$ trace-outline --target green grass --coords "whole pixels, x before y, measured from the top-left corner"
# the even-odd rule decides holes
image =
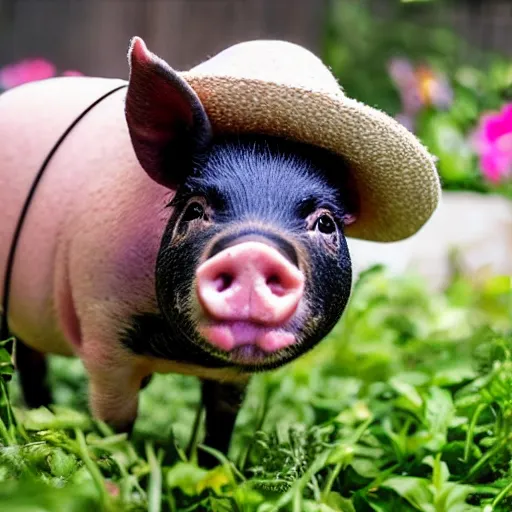
[[[373,269],[359,281],[346,314],[331,336],[311,353],[283,369],[254,379],[239,419],[229,461],[219,456],[219,467],[208,472],[184,456],[184,448],[189,440],[200,390],[194,378],[170,375],[156,377],[142,394],[140,415],[132,441],[91,420],[86,407],[86,379],[80,361],[52,358],[51,365],[57,407],[52,410],[25,411],[20,407],[16,376],[8,383],[17,425],[9,419],[4,385],[2,389],[4,423],[0,425],[0,510],[36,512],[51,511],[251,511],[266,512],[284,510],[297,512],[402,511],[447,512],[512,510],[512,296],[509,277],[497,277],[475,286],[457,278],[444,294],[430,294],[422,281],[412,276],[391,278],[380,269]],[[4,349],[0,354],[0,371],[6,376],[13,370]]]

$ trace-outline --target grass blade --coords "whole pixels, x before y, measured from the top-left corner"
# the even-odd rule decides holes
[[[148,512],[161,512],[162,492],[162,475],[160,463],[155,455],[152,443],[146,442],[145,447],[150,469],[150,476],[148,494]]]

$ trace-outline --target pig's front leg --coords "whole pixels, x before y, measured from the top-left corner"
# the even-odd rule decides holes
[[[206,411],[206,432],[204,444],[221,452],[227,454],[229,447],[237,416],[243,402],[249,378],[243,380],[235,383],[231,382],[219,382],[210,380],[202,379],[202,401]],[[203,466],[211,468],[220,463],[217,459],[203,450],[198,453],[199,463]]]
[[[94,416],[108,424],[117,432],[131,433],[138,413],[138,398],[141,387],[147,373],[130,358],[124,357],[120,354],[102,354],[97,353],[95,357],[91,357],[84,361],[89,378],[89,401],[91,410]]]
[[[100,419],[106,423],[119,433],[131,433],[138,413],[138,396],[142,378],[138,379],[134,377],[129,369],[115,369],[109,375],[101,374],[90,374],[89,390],[90,398],[89,396],[90,406],[94,417]]]

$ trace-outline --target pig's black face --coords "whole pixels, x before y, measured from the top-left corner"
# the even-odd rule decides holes
[[[160,314],[136,316],[124,336],[125,344],[137,352],[208,367],[230,366],[249,371],[268,369],[285,363],[313,347],[331,330],[345,308],[351,285],[351,264],[343,232],[345,225],[353,220],[354,210],[346,199],[356,196],[344,180],[349,174],[338,158],[321,150],[266,137],[254,136],[215,138],[208,115],[198,95],[181,75],[149,51],[140,39],[134,39],[129,52],[130,78],[125,107],[127,125],[134,150],[142,168],[150,178],[163,185],[178,190],[172,204],[173,212],[161,244],[156,267],[156,292]]]
[[[234,366],[247,371],[258,371],[277,367],[297,357],[313,347],[330,332],[345,308],[351,288],[351,262],[343,231],[345,222],[351,222],[353,211],[344,196],[350,196],[352,192],[339,185],[343,178],[343,166],[338,159],[320,150],[279,140],[251,136],[214,140],[210,149],[196,165],[195,172],[183,182],[171,204],[173,212],[159,251],[156,273],[157,299],[165,321],[168,339],[165,347],[160,340],[156,354],[205,366]]]

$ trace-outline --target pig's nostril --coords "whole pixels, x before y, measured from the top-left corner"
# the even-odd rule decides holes
[[[233,276],[227,273],[221,273],[216,279],[215,281],[216,287],[217,292],[222,292],[229,288],[233,282]]]
[[[274,284],[278,284],[282,281],[278,278],[280,277],[276,274],[273,274],[267,278],[267,284],[269,285]]]
[[[283,286],[282,281],[278,275],[274,274],[269,276],[266,280],[266,284],[270,289],[274,295],[279,296],[283,296],[285,292],[285,290]]]
[[[269,286],[280,284],[281,280],[275,273],[267,278],[266,283]]]

